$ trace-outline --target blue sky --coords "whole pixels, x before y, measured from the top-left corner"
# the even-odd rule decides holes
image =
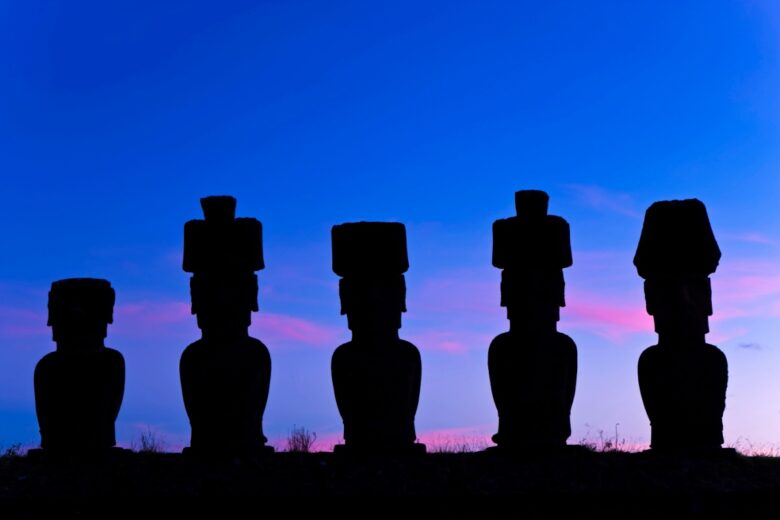
[[[780,215],[776,208],[780,193],[780,11],[774,2],[551,2],[400,2],[379,6],[358,2],[68,2],[0,2],[0,164],[4,253],[0,259],[0,444],[37,442],[31,375],[36,360],[53,348],[45,323],[46,293],[52,280],[74,276],[107,277],[117,290],[117,315],[107,342],[124,353],[128,366],[126,397],[117,427],[121,441],[129,442],[148,426],[180,444],[189,435],[177,377],[178,356],[199,333],[188,311],[188,277],[180,268],[183,222],[200,216],[199,197],[212,194],[236,195],[239,214],[263,221],[267,269],[260,274],[261,302],[252,332],[269,345],[275,363],[265,426],[271,437],[282,437],[295,423],[334,438],[341,429],[329,381],[329,357],[349,333],[339,311],[336,276],[330,271],[330,226],[354,220],[398,220],[407,224],[410,258],[408,309],[401,334],[417,343],[423,354],[423,386],[417,423],[419,432],[479,435],[495,431],[496,419],[487,379],[486,350],[491,338],[508,327],[498,300],[499,272],[490,266],[491,221],[514,214],[513,191],[534,187],[551,193],[550,211],[570,221],[575,265],[566,272],[568,297],[560,327],[579,344],[580,374],[572,418],[573,440],[619,423],[622,434],[640,444],[650,437],[635,378],[640,350],[655,342],[650,319],[643,315],[642,285],[631,264],[645,208],[655,200],[696,197],[706,202],[724,257],[713,279],[715,308],[710,339],[728,354],[731,375],[725,419],[727,442],[773,443],[780,435],[780,355],[773,341],[780,332]]]

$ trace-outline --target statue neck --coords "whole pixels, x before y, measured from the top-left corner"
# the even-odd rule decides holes
[[[57,352],[72,353],[95,352],[105,347],[103,338],[76,338],[74,339],[60,339],[56,341],[57,348]]]
[[[233,340],[249,337],[249,332],[248,327],[220,328],[222,327],[208,327],[203,329],[202,330],[202,336],[204,340],[218,341]]]
[[[360,328],[352,330],[352,341],[358,342],[375,343],[380,342],[397,341],[400,339],[398,329],[364,329]]]
[[[557,333],[557,321],[540,321],[521,319],[510,319],[510,333],[531,336],[538,336]]]
[[[658,335],[659,339],[657,344],[661,345],[686,346],[688,345],[693,346],[706,344],[705,334],[701,333],[690,333],[670,332],[660,333],[659,331]]]

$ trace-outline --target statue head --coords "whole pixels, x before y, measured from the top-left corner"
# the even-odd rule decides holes
[[[192,313],[197,315],[199,327],[206,332],[233,334],[247,329],[251,322],[251,313],[258,311],[258,282],[255,272],[264,269],[262,242],[262,224],[254,218],[235,218],[236,200],[229,196],[213,196],[201,199],[204,220],[191,220],[185,224],[183,270],[193,273],[190,284],[191,289]]]
[[[48,311],[48,324],[52,329],[52,336],[59,349],[69,350],[88,349],[101,345],[107,334],[107,325],[113,322],[113,309],[115,301],[115,291],[107,280],[91,278],[71,278],[53,282],[49,294]]]
[[[708,318],[712,313],[711,287],[709,277],[717,268],[721,254],[713,233],[704,204],[697,199],[658,201],[647,210],[634,262],[639,275],[645,279],[644,287],[647,312],[654,317],[655,328],[658,333],[679,336],[701,337],[709,331]]]
[[[565,306],[565,289],[563,269],[572,265],[569,225],[564,218],[547,214],[549,197],[545,192],[537,190],[522,190],[515,193],[517,216],[495,221],[493,225],[493,266],[502,269],[501,294],[501,305],[507,308],[507,315],[511,322],[524,322],[549,328],[559,320],[559,308]]]
[[[371,222],[337,224],[332,230],[333,271],[343,277],[339,285],[342,315],[347,314],[349,327],[353,332],[388,333],[398,330],[401,326],[401,313],[406,311],[405,299],[406,291],[404,274],[408,269],[405,226],[399,223]]]

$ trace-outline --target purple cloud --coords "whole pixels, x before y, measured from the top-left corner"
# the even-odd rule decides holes
[[[278,344],[300,343],[309,346],[331,348],[345,337],[343,328],[319,323],[298,317],[283,314],[266,312],[253,316],[252,332],[270,346]]]
[[[48,318],[46,310],[38,311],[22,308],[18,308],[6,305],[0,306],[0,336],[5,338],[22,339],[45,338],[50,336],[50,331],[46,324]]]

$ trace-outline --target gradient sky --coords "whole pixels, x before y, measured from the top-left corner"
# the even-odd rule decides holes
[[[728,354],[730,375],[725,422],[726,443],[779,444],[780,440],[780,110],[780,9],[775,1],[648,2],[303,2],[0,1],[0,150],[2,249],[0,256],[0,445],[38,443],[31,373],[38,359],[54,348],[46,322],[46,295],[52,280],[77,276],[107,277],[118,293],[107,344],[124,353],[128,383],[117,426],[119,441],[127,445],[147,428],[162,434],[174,448],[188,443],[189,429],[178,382],[178,356],[200,334],[189,311],[188,275],[180,269],[184,221],[201,217],[199,197],[229,193],[238,198],[238,214],[263,221],[267,269],[259,274],[261,312],[254,316],[253,334],[269,346],[274,365],[265,428],[271,439],[282,439],[294,424],[316,431],[324,446],[342,431],[329,380],[331,351],[350,336],[339,311],[338,279],[330,270],[330,226],[351,220],[396,220],[406,223],[409,244],[408,307],[401,334],[422,350],[423,379],[417,426],[421,439],[493,434],[497,420],[489,388],[486,358],[489,341],[509,326],[499,302],[499,271],[490,266],[492,221],[514,214],[514,190],[533,188],[550,192],[550,212],[567,218],[571,225],[574,266],[566,271],[567,301],[559,328],[578,342],[580,368],[570,442],[618,429],[629,442],[646,443],[650,434],[635,378],[638,355],[656,340],[632,262],[645,210],[655,200],[696,197],[706,203],[724,257],[713,281],[715,313],[708,338]]]

